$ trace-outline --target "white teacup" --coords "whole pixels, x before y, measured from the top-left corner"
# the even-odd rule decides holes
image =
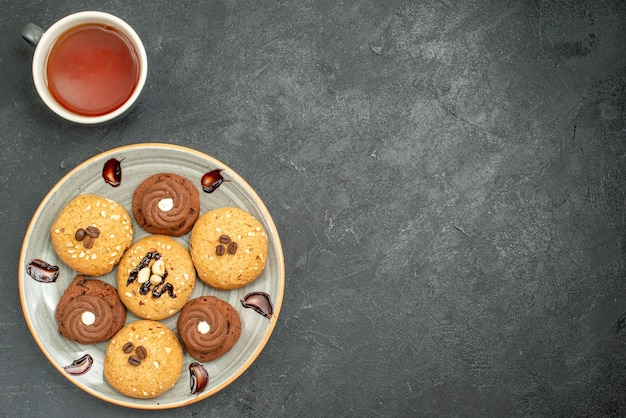
[[[45,30],[31,23],[27,24],[22,31],[22,36],[35,47],[32,65],[33,80],[37,91],[44,103],[56,114],[69,121],[84,125],[100,125],[119,119],[131,111],[142,91],[147,77],[148,65],[146,53],[140,38],[131,26],[118,17],[100,11],[82,11],[62,18]],[[120,58],[117,62],[136,63],[126,75],[118,77],[101,61],[107,54],[88,50],[84,53],[71,55],[72,51],[81,50],[75,45],[95,45],[95,42],[84,42],[79,38],[93,29],[95,35],[100,31],[115,39]],[[82,105],[89,96],[93,102],[98,95],[93,92],[102,92],[102,107],[89,107]],[[95,57],[99,60],[89,64],[86,57]],[[87,71],[79,65],[91,65],[92,71]],[[56,74],[68,74],[64,80],[56,81],[60,78]],[[66,54],[60,52],[64,42],[68,45],[64,50]],[[106,45],[112,43],[108,39],[101,44]],[[64,68],[64,71],[53,71],[54,68]],[[108,97],[117,94],[115,100]],[[69,67],[74,73],[70,77]],[[66,60],[64,65],[64,57],[72,56]],[[76,103],[72,102],[72,97],[76,98]],[[129,80],[134,77],[134,84]],[[51,69],[49,78],[49,63]]]

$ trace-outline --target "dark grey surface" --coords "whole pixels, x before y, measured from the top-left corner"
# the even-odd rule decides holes
[[[131,143],[164,142],[189,146],[216,157],[240,173],[256,189],[275,219],[285,250],[286,288],[283,308],[274,334],[256,363],[229,387],[200,404],[161,413],[165,416],[617,416],[626,414],[626,331],[616,332],[617,321],[626,311],[625,217],[626,155],[626,4],[622,1],[372,1],[63,1],[55,2],[0,0],[0,107],[2,171],[0,222],[2,226],[0,285],[0,416],[145,416],[151,413],[112,406],[74,387],[49,364],[30,335],[21,312],[17,284],[18,256],[28,221],[46,192],[71,168],[98,152]],[[135,112],[117,124],[99,128],[83,128],[64,123],[44,108],[34,89],[30,73],[32,49],[19,35],[27,21],[46,27],[62,16],[83,9],[108,10],[129,22],[142,37],[151,63],[146,89]]]

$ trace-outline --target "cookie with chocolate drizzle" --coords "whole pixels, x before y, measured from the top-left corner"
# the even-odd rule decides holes
[[[146,319],[160,320],[172,316],[181,309],[189,298],[195,286],[196,274],[192,260],[186,248],[171,237],[162,235],[149,235],[135,242],[124,254],[118,266],[117,273],[117,290],[120,298],[129,311],[141,318]]]

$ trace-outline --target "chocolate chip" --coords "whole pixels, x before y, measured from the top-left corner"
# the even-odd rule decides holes
[[[133,343],[129,342],[127,342],[122,348],[123,352],[127,354],[128,354],[133,351],[134,347]]]
[[[51,283],[56,281],[59,275],[59,266],[54,266],[41,259],[33,259],[27,264],[26,269],[27,273],[34,279],[39,282],[46,283]]]
[[[223,244],[228,244],[231,240],[229,236],[227,235],[221,235],[219,238],[219,242]]]
[[[84,229],[80,228],[76,230],[75,235],[75,239],[78,241],[82,241],[84,238],[86,233]]]
[[[91,367],[94,361],[91,355],[86,354],[79,359],[73,361],[70,365],[63,367],[63,368],[68,374],[75,375],[81,375],[87,372]]]
[[[228,250],[229,254],[235,254],[237,250],[238,247],[236,242],[232,241],[228,244]]]
[[[206,387],[209,381],[209,377],[208,373],[204,367],[200,363],[194,362],[189,365],[190,377],[190,384],[191,394],[201,393]]]
[[[94,226],[88,226],[85,231],[87,235],[93,238],[97,238],[99,236],[100,232],[98,228]]]
[[[139,366],[141,362],[141,359],[138,357],[134,355],[131,355],[128,359],[129,364],[133,366]]]
[[[225,255],[224,254],[226,250],[224,246],[225,245],[220,244],[216,246],[216,254],[219,256]]]
[[[94,238],[88,235],[87,235],[83,241],[83,244],[84,248],[89,249],[93,247],[94,243]]]
[[[221,169],[215,169],[204,174],[201,179],[201,183],[203,191],[207,193],[212,193],[221,185],[224,180],[223,176],[219,173],[223,170]]]
[[[271,318],[273,315],[273,306],[270,297],[270,295],[264,292],[256,291],[247,294],[241,301],[242,306],[246,308],[250,308],[267,318]]]
[[[135,351],[138,358],[143,360],[144,359],[147,357],[147,352],[144,346],[138,346]]]

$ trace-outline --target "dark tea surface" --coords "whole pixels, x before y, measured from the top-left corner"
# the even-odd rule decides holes
[[[47,69],[48,88],[58,102],[72,112],[86,116],[99,116],[113,111],[121,106],[131,95],[138,81],[139,71],[138,57],[133,46],[125,36],[113,28],[104,25],[86,24],[72,29],[62,35],[52,47],[48,58]]]

